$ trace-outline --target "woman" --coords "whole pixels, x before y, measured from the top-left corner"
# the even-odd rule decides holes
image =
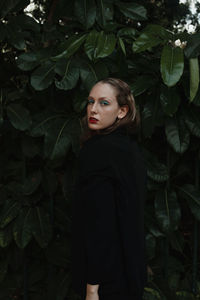
[[[136,128],[138,121],[134,99],[128,85],[119,79],[109,78],[99,82],[91,89],[88,99],[86,120],[87,126],[86,135],[87,139],[81,148],[79,160],[79,175],[75,190],[72,211],[72,282],[75,291],[80,294],[83,300],[141,300],[146,277],[146,270],[144,252],[144,205],[146,185],[146,170],[137,144],[134,137],[131,133]]]

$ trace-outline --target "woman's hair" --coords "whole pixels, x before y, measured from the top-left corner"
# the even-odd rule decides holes
[[[136,132],[139,126],[140,121],[139,114],[136,109],[135,101],[130,89],[129,85],[125,82],[119,79],[115,78],[106,78],[96,83],[107,84],[108,84],[113,87],[113,88],[116,92],[116,97],[118,104],[120,107],[126,105],[128,106],[128,111],[126,115],[126,116],[121,119],[117,119],[112,125],[104,129],[98,130],[98,134],[106,134],[113,131],[114,130],[119,127],[122,127],[126,129],[128,133],[132,134]],[[83,129],[83,135],[81,139],[82,141],[86,140],[95,134],[96,134],[95,131],[88,128],[87,120],[87,116],[85,116],[82,121]]]

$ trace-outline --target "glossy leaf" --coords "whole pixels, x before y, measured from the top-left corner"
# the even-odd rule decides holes
[[[186,58],[195,58],[199,56],[200,52],[200,33],[198,32],[199,33],[195,33],[188,36],[187,47],[186,45],[185,52],[184,50],[186,56],[188,57]]]
[[[109,55],[114,51],[116,43],[116,39],[114,35],[115,34],[105,34],[103,33],[105,32],[101,31],[98,36],[97,46],[96,53],[94,55],[95,58],[101,58],[105,57]]]
[[[142,150],[144,156],[147,168],[147,173],[150,178],[157,182],[165,182],[169,177],[167,168],[164,164],[160,163],[156,157],[148,151],[145,149]]]
[[[33,208],[31,212],[31,224],[32,232],[36,240],[40,246],[41,248],[45,248],[48,244],[52,236],[52,232],[49,215],[48,214],[44,212],[43,208],[39,207],[35,207],[37,208]]]
[[[113,11],[113,7],[112,3],[106,0],[96,0],[97,8],[96,20],[98,24],[99,24],[101,28],[105,28],[108,22],[113,20],[113,16],[114,12]]]
[[[142,6],[136,3],[121,2],[117,1],[115,3],[120,11],[124,16],[133,20],[139,21],[146,20],[147,18],[147,13],[146,9]]]
[[[96,56],[96,51],[98,39],[99,34],[98,33],[96,30],[92,30],[94,31],[91,31],[88,35],[85,43],[84,46],[85,51],[90,60],[93,60]]]
[[[74,138],[75,140],[78,138],[79,130],[77,126],[79,123],[77,119],[73,117],[69,116],[68,118],[62,118],[55,120],[50,125],[46,133],[45,132],[45,137],[44,152],[46,157],[48,157],[53,160],[53,159],[57,159],[65,156],[66,154],[69,150],[72,145]]]
[[[169,116],[173,116],[173,115],[178,109],[180,102],[180,97],[175,88],[170,88],[163,85],[161,88],[161,92],[160,97],[162,108],[166,115],[167,114]]]
[[[161,26],[157,25],[148,25],[148,26],[144,28],[144,29],[140,35],[133,43],[132,50],[137,53],[150,49],[160,44],[162,44],[166,41],[169,40],[171,34],[165,29]]]
[[[56,52],[58,53],[58,54],[54,56],[53,55],[51,59],[54,61],[60,60],[61,58],[65,58],[65,59],[69,58],[78,50],[85,40],[87,35],[85,34],[81,35],[74,35],[67,39],[68,40],[60,44]]]
[[[120,29],[117,33],[117,35],[120,37],[124,37],[135,38],[136,34],[137,34],[137,30],[134,28],[127,27]]]
[[[166,121],[165,127],[165,131],[168,143],[169,143],[176,153],[183,153],[188,149],[190,140],[190,135],[188,130],[185,124],[183,119],[179,118],[180,119],[171,118],[167,118]]]
[[[23,249],[24,248],[27,246],[30,241],[32,237],[31,226],[31,218],[30,220],[32,208],[24,208],[20,213],[15,221],[15,223],[13,229],[13,233],[15,241],[18,247]]]
[[[31,84],[35,90],[39,91],[43,90],[47,88],[52,84],[54,77],[54,71],[55,63],[53,63],[49,61],[50,62],[47,62],[43,65],[34,71],[31,76]]]
[[[181,197],[182,197],[187,200],[187,203],[192,213],[197,220],[200,220],[200,191],[193,186],[194,185],[188,184],[183,185],[185,186],[178,187],[178,188],[180,192]]]
[[[86,29],[90,28],[94,23],[95,22],[96,14],[96,5],[94,0],[76,0],[75,3],[75,15],[80,23],[83,24]]]
[[[184,67],[184,62],[183,51],[181,48],[177,47],[175,48],[169,45],[165,45],[163,49],[161,57],[161,73],[163,81],[166,85],[170,87],[175,85],[180,79],[182,75]]]
[[[98,58],[102,58],[107,56],[111,54],[114,50],[115,49],[116,39],[114,35],[112,34],[104,34],[104,32],[102,30],[100,33],[95,31],[92,31],[88,36],[85,43],[85,51],[88,56],[90,60],[94,60]]]
[[[197,137],[200,137],[200,120],[199,116],[200,114],[200,110],[199,108],[195,108],[191,106],[188,109],[187,107],[187,111],[184,111],[184,118],[185,122],[189,129],[192,134]]]
[[[156,93],[152,93],[151,96],[152,101],[147,101],[147,102],[144,106],[142,113],[142,131],[144,136],[146,137],[150,137],[153,133],[156,126],[159,125],[160,127],[164,121],[164,115],[161,108],[159,96],[161,96]],[[148,86],[149,83],[142,83],[142,80],[141,82],[141,87]],[[138,88],[138,93],[139,91],[140,90]],[[143,92],[143,90],[140,91],[141,92]],[[152,82],[152,80],[149,81]]]
[[[173,231],[177,229],[180,220],[181,214],[180,207],[177,201],[177,197],[175,192],[173,191],[161,190],[157,192],[155,200],[155,211],[156,217],[163,231],[167,233],[171,231]]]
[[[31,119],[29,111],[19,104],[9,104],[11,105],[7,106],[7,114],[9,119],[11,123],[16,129],[24,131],[25,130],[29,129],[30,126],[32,122]]]
[[[108,77],[108,70],[104,63],[102,62],[98,62],[95,64],[93,64],[85,60],[82,60],[80,66],[80,76],[83,83],[87,90],[89,91],[96,82],[104,78]]]
[[[123,53],[124,53],[125,56],[126,54],[126,50],[125,45],[122,38],[119,37],[118,42],[119,40],[119,44]]]
[[[57,79],[55,81],[56,87],[60,89],[67,90],[71,89],[75,87],[79,78],[79,70],[73,60],[60,59],[56,64],[55,71],[55,72],[62,76],[62,78],[59,82]]]
[[[197,93],[199,86],[199,65],[198,58],[192,58],[189,60],[190,68],[190,101],[193,101]]]
[[[33,121],[33,125],[31,129],[31,135],[35,137],[43,136],[44,135],[48,132],[52,122],[53,122],[57,119],[64,118],[65,116],[64,114],[58,113],[47,112],[49,111],[42,113],[40,113],[34,116]]]
[[[41,62],[39,62],[37,57],[35,53],[31,52],[27,53],[25,53],[21,54],[17,60],[17,65],[21,70],[28,71],[33,69]]]
[[[140,95],[150,88],[156,85],[157,81],[157,78],[154,77],[149,75],[142,75],[144,76],[139,76],[134,83],[130,85],[131,87],[132,92],[134,96],[136,96]]]

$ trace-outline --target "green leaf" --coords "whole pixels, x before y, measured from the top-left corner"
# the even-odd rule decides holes
[[[37,208],[33,208],[31,212],[31,224],[32,232],[36,240],[40,246],[42,248],[43,248],[47,247],[48,243],[49,243],[52,236],[52,227],[51,227],[49,215],[46,213],[45,212],[42,207],[35,207]]]
[[[0,228],[3,228],[9,224],[14,219],[15,219],[19,212],[20,208],[19,202],[12,200],[9,199],[5,204],[0,215]]]
[[[85,40],[87,36],[88,35],[85,34],[81,35],[74,35],[67,39],[68,40],[60,44],[57,50],[57,55],[52,57],[51,59],[54,61],[56,61],[62,58],[69,58],[78,50]]]
[[[7,38],[10,44],[14,46],[16,49],[21,50],[25,50],[26,46],[25,37],[25,33],[23,32],[18,31],[17,28],[14,27],[13,24],[8,24],[6,27],[7,34]]]
[[[105,57],[109,55],[114,51],[116,43],[116,39],[114,35],[115,34],[104,34],[104,33],[102,30],[98,35],[97,47],[96,52],[94,56],[96,58],[101,58]]]
[[[142,6],[136,3],[120,2],[115,2],[115,3],[120,11],[124,16],[133,20],[140,21],[147,20],[147,13],[146,9]]]
[[[117,32],[117,36],[122,37],[135,38],[136,34],[137,34],[137,30],[134,28],[126,27],[121,29]]]
[[[11,243],[12,239],[12,224],[7,225],[4,229],[0,229],[0,247],[4,248],[8,246]],[[0,279],[1,277],[1,271],[0,273]]]
[[[187,45],[184,51],[185,54],[187,58],[195,58],[199,56],[200,52],[200,33],[198,33],[200,32],[188,35],[189,39],[188,37]]]
[[[96,82],[104,78],[108,77],[108,70],[104,63],[101,61],[100,61],[95,64],[93,64],[85,60],[82,60],[80,64],[80,76],[82,80],[84,85],[88,91],[89,91]]]
[[[96,20],[98,24],[99,24],[101,28],[105,28],[108,22],[113,20],[113,16],[114,12],[112,3],[106,0],[96,0],[97,7]]]
[[[28,71],[33,69],[41,62],[39,62],[36,54],[32,52],[28,52],[30,53],[24,53],[19,56],[17,60],[17,64],[18,68],[24,71]]]
[[[163,231],[167,233],[176,230],[178,226],[180,220],[181,214],[180,207],[177,201],[177,197],[175,192],[173,191],[161,190],[157,192],[155,200],[155,214],[158,221]]]
[[[20,213],[15,221],[15,223],[13,229],[13,233],[15,241],[18,247],[23,249],[24,248],[27,246],[31,239],[32,235],[30,222],[31,222],[30,220],[32,208],[24,208]]]
[[[56,87],[60,89],[67,90],[71,89],[75,87],[79,78],[79,69],[78,69],[76,64],[74,63],[76,62],[71,59],[69,60],[63,59],[61,59],[56,63],[55,72],[62,76],[62,80],[61,81],[55,80]]]
[[[175,48],[169,45],[165,45],[163,49],[161,56],[161,73],[163,81],[166,85],[170,87],[175,85],[180,79],[182,75],[184,67],[184,62],[183,51],[181,48],[177,47]]]
[[[188,130],[183,119],[179,118],[167,118],[166,121],[165,127],[165,131],[168,143],[171,145],[175,152],[183,154],[181,153],[183,153],[188,149],[190,140],[190,135]]]
[[[143,75],[144,76],[139,76],[134,83],[129,86],[131,86],[131,90],[133,94],[135,97],[143,93],[150,88],[156,85],[158,80],[158,79],[153,76]]]
[[[125,56],[126,56],[126,50],[125,45],[122,38],[119,37],[118,39],[120,47]]]
[[[96,30],[92,30],[88,35],[85,43],[84,46],[85,51],[90,60],[93,60],[96,56],[98,37],[99,35],[97,31]]]
[[[144,28],[144,29],[140,35],[136,40],[137,41],[133,42],[132,50],[137,53],[144,51],[145,51],[160,44],[162,44],[169,40],[171,36],[171,33],[169,32],[161,26],[159,25],[155,25],[151,24]]]
[[[192,58],[189,60],[190,68],[190,101],[192,102],[194,99],[197,93],[199,85],[199,65],[198,58]]]
[[[153,37],[152,39],[152,36],[146,33],[142,33],[133,43],[133,44],[132,48],[133,52],[138,53],[142,52],[158,45],[162,42],[160,38],[158,37]]]
[[[41,91],[47,88],[52,84],[54,77],[54,70],[55,65],[56,64],[49,61],[45,63],[43,65],[34,71],[31,76],[31,84],[35,90]]]
[[[40,170],[37,171],[28,176],[25,180],[23,187],[23,194],[26,195],[30,195],[36,191],[40,184],[42,179],[42,175]]]
[[[52,122],[53,122],[57,119],[64,118],[65,116],[65,115],[60,113],[44,112],[45,113],[40,113],[34,116],[33,125],[31,129],[31,134],[33,137],[37,137],[45,135],[48,131],[50,127]]]
[[[189,129],[192,134],[197,137],[200,137],[200,121],[199,117],[200,113],[200,110],[197,106],[197,108],[190,106],[186,108],[188,109],[184,111],[184,118],[185,122]]]
[[[86,40],[84,47],[85,47],[85,51],[88,56],[90,60],[94,60],[98,58],[102,58],[107,56],[111,54],[114,51],[116,43],[116,39],[114,35],[112,34],[104,34],[104,31],[98,32],[94,30],[95,31],[91,31]]]
[[[167,167],[163,164],[158,161],[157,157],[145,149],[142,150],[144,156],[147,168],[147,173],[150,178],[157,182],[165,182],[169,177]]]
[[[151,96],[152,101],[147,101],[147,102],[144,106],[142,113],[142,130],[143,134],[145,137],[149,137],[153,134],[154,130],[157,125],[160,126],[163,124],[164,120],[163,121],[164,118],[160,103],[160,101],[158,93],[152,93]],[[141,90],[138,89],[143,86],[141,81],[141,86],[138,85],[137,90],[138,88],[137,93],[142,92],[143,92],[141,88]],[[148,83],[145,83],[145,85],[148,85]],[[149,94],[148,97],[149,99]]]
[[[144,294],[143,299],[146,300],[166,300],[162,295],[162,297],[161,299],[160,293],[156,290],[152,288],[146,287],[144,289]]]
[[[11,123],[16,129],[24,131],[25,130],[29,129],[30,126],[32,122],[29,112],[29,111],[19,104],[11,104],[7,106],[7,115]]]
[[[180,97],[175,88],[170,88],[166,86],[162,85],[161,90],[160,98],[163,111],[169,116],[173,116],[173,115],[178,109],[180,102]]]
[[[188,184],[186,184],[178,188],[180,192],[180,196],[187,200],[187,203],[192,213],[197,220],[200,220],[200,191],[193,186],[194,185]]]
[[[80,23],[83,24],[86,29],[89,29],[94,24],[96,16],[96,5],[94,0],[76,0],[75,3],[75,15]]]
[[[50,123],[48,128],[45,133],[45,141],[44,148],[45,156],[48,157],[53,160],[53,159],[57,159],[65,156],[68,151],[72,145],[72,150],[76,152],[76,143],[78,142],[80,134],[80,128],[79,121],[73,116],[68,116],[68,117],[56,119]]]

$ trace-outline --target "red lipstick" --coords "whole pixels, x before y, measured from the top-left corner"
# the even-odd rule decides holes
[[[90,117],[89,120],[90,123],[97,123],[99,121],[95,118]]]

